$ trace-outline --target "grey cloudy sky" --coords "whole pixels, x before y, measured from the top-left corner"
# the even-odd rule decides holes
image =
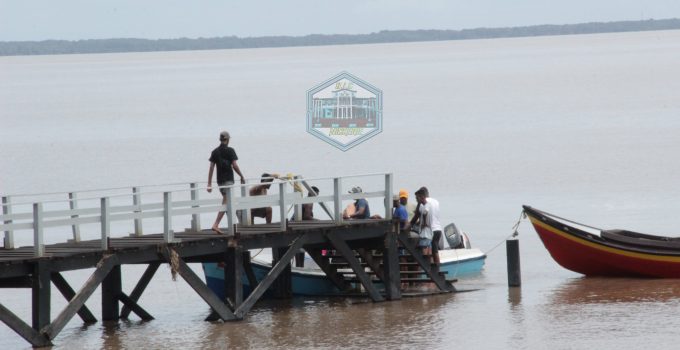
[[[69,40],[107,38],[160,38],[237,36],[292,35],[346,33],[367,33],[388,29],[462,29],[466,28],[518,26],[541,24],[564,24],[585,22],[673,18],[680,18],[680,0],[423,0],[250,0],[246,1],[210,0],[183,1],[175,0],[0,0],[0,41],[63,39]]]

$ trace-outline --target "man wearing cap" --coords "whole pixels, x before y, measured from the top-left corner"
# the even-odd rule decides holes
[[[354,207],[355,211],[347,218],[351,219],[367,219],[371,218],[369,204],[365,198],[361,198],[355,200]],[[362,193],[361,187],[355,186],[348,192],[352,194]]]
[[[408,214],[405,207],[401,204],[401,198],[398,196],[393,196],[393,218],[398,220],[400,225],[400,230],[406,229],[408,225]]]
[[[408,221],[410,222],[413,218],[415,214],[416,210],[416,205],[412,203],[408,202],[408,199],[409,195],[407,190],[403,189],[402,188],[399,192],[399,200],[401,204],[405,209],[408,215]]]
[[[234,149],[228,146],[231,137],[227,131],[222,131],[219,138],[220,142],[219,146],[213,150],[209,159],[210,164],[207,189],[208,193],[212,192],[212,179],[214,170],[217,166],[217,183],[223,198],[222,205],[226,204],[227,200],[227,191],[226,186],[234,185],[234,170],[239,175],[241,184],[245,184],[245,180],[237,163],[238,158]],[[212,227],[213,231],[219,234],[223,233],[219,228],[219,224],[225,213],[224,211],[219,211],[216,219]]]

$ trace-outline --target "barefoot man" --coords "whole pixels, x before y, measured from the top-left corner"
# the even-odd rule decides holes
[[[231,137],[227,131],[220,132],[220,145],[213,150],[209,159],[210,165],[208,179],[207,191],[212,193],[212,178],[215,167],[217,167],[217,183],[223,198],[222,205],[226,204],[227,200],[227,189],[222,186],[234,185],[234,170],[239,175],[241,184],[245,184],[245,180],[237,163],[238,158],[234,149],[228,146]],[[219,224],[225,213],[224,211],[219,211],[216,219],[212,227],[213,231],[219,234],[223,233],[219,228]]]

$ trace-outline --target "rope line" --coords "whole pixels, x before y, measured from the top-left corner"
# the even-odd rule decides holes
[[[494,246],[486,252],[485,251],[485,255],[488,255],[497,248],[504,242],[509,239],[509,238],[518,236],[518,229],[523,219],[526,219],[526,214],[523,210],[520,214],[518,221],[513,225],[512,230],[513,232],[509,235],[504,238]]]

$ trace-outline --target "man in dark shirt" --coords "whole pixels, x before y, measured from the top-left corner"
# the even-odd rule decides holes
[[[210,163],[207,191],[212,193],[212,179],[214,170],[217,166],[217,183],[223,198],[222,205],[226,204],[227,200],[227,190],[225,186],[229,186],[234,184],[234,170],[239,175],[241,184],[245,184],[245,180],[237,163],[238,158],[234,149],[228,146],[231,137],[227,131],[220,132],[220,145],[213,150],[209,159]],[[223,233],[219,228],[219,224],[225,213],[224,211],[219,211],[216,220],[211,229],[219,234]]]

